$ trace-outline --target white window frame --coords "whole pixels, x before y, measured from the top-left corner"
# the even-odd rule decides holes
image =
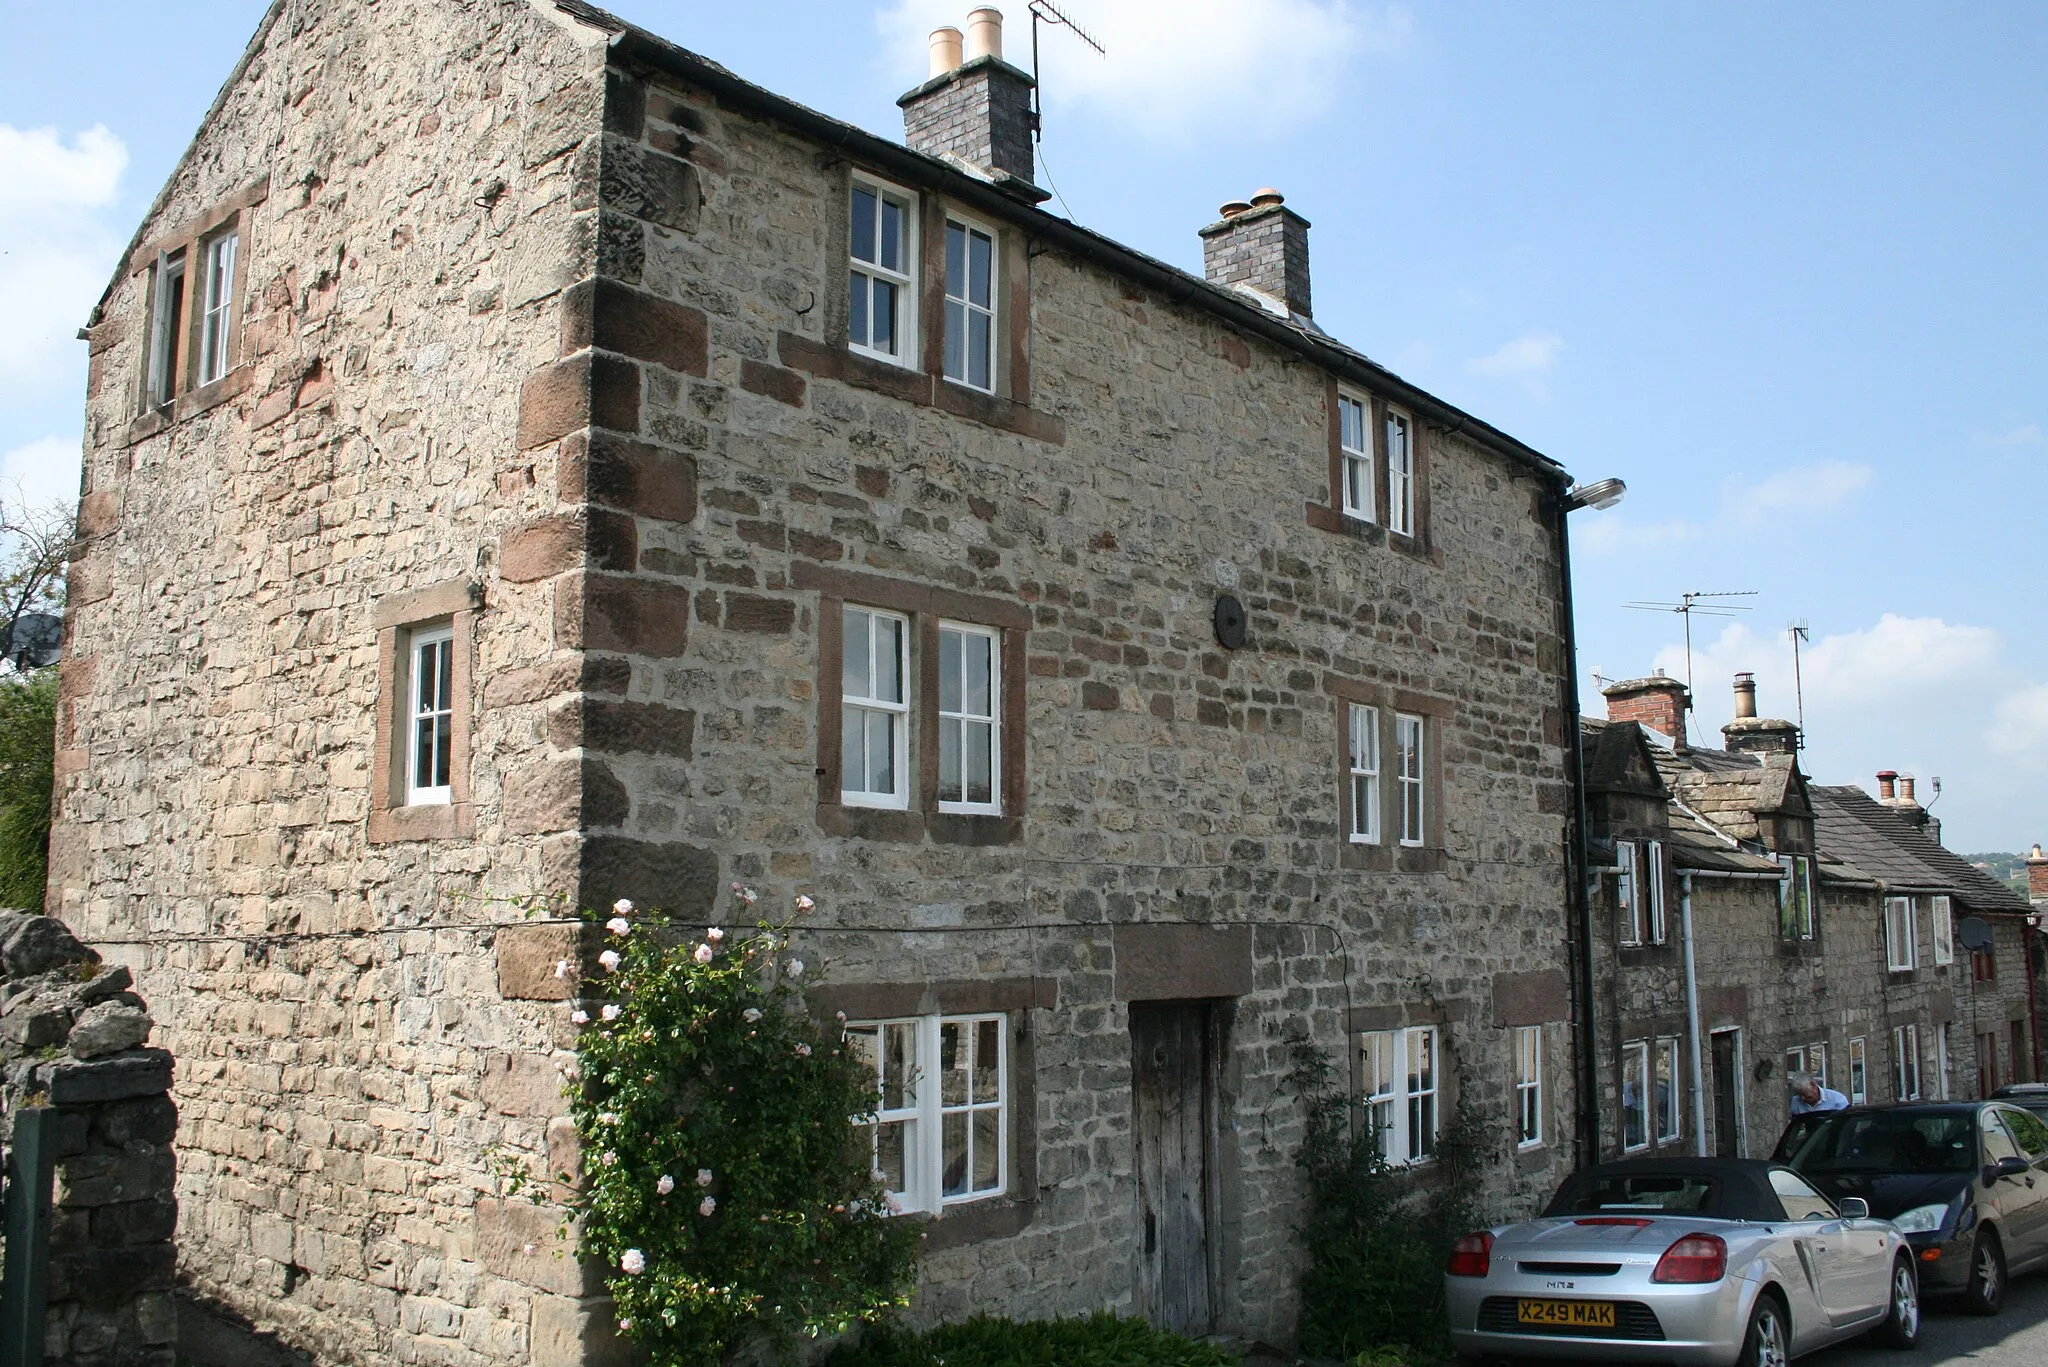
[[[1637,947],[1644,943],[1644,923],[1641,888],[1639,846],[1633,841],[1620,841],[1616,848],[1616,898],[1621,922],[1618,933],[1618,943],[1624,947]]]
[[[1893,1071],[1894,1099],[1901,1101],[1921,1099],[1921,1060],[1919,1054],[1919,1029],[1917,1023],[1893,1027]]]
[[[1389,404],[1385,410],[1385,433],[1388,498],[1387,525],[1390,532],[1413,537],[1415,529],[1414,440],[1415,429],[1412,415]]]
[[[1953,918],[1952,899],[1946,895],[1938,895],[1931,898],[1933,963],[1938,966],[1952,963],[1954,958],[1953,937]]]
[[[1515,1055],[1515,1096],[1518,1151],[1529,1151],[1544,1144],[1543,1031],[1541,1026],[1519,1026],[1512,1033]]]
[[[1891,972],[1911,971],[1918,966],[1917,940],[1913,897],[1887,897],[1885,905],[1885,940],[1887,969]]]
[[[1951,1052],[1951,1027],[1949,1022],[1937,1022],[1934,1029],[1934,1040],[1936,1051],[1936,1077],[1934,1081],[1934,1100],[1948,1100],[1950,1092],[1949,1079]]]
[[[967,266],[971,271],[971,248],[973,236],[979,235],[987,239],[990,253],[989,301],[986,307],[974,303],[970,296],[954,296],[949,281],[941,282],[944,299],[943,336],[947,343],[942,358],[942,373],[948,381],[982,393],[995,394],[997,387],[999,358],[1001,349],[998,327],[1000,318],[1001,236],[994,228],[962,214],[948,211],[945,217],[945,240],[941,251],[949,250],[952,231],[957,227],[966,234],[969,251]],[[968,377],[972,368],[968,349],[970,332],[963,332],[961,342],[964,374],[954,375],[949,354],[954,305],[960,306],[963,324],[974,314],[984,314],[988,320],[987,385],[976,384]]]
[[[1382,805],[1380,716],[1378,707],[1361,704],[1347,703],[1348,778],[1351,810],[1348,843],[1376,845],[1382,841]]]
[[[914,1042],[914,1075],[904,1092],[908,1104],[853,1118],[856,1125],[870,1129],[871,1161],[879,1174],[880,1125],[898,1123],[905,1125],[905,1189],[887,1192],[899,1213],[924,1212],[938,1214],[950,1207],[1003,1197],[1011,1189],[1011,1105],[1009,1023],[1006,1013],[985,1013],[965,1015],[930,1015],[848,1023],[848,1033],[874,1031],[877,1086],[881,1087],[887,1054],[887,1031],[894,1026],[911,1029]],[[970,1054],[968,1100],[946,1103],[938,1073],[945,1028],[957,1027]],[[996,1099],[982,1102],[972,1097],[972,1055],[979,1032],[977,1027],[988,1022],[997,1023]],[[992,1112],[996,1115],[997,1179],[994,1188],[973,1191],[975,1115]],[[965,1116],[967,1190],[949,1195],[944,1191],[945,1121],[948,1116]]]
[[[1002,635],[999,629],[943,619],[938,625],[941,640],[940,669],[944,669],[944,638],[946,634],[987,639],[989,652],[989,713],[981,714],[943,708],[944,680],[937,697],[941,756],[944,752],[944,737],[949,724],[960,729],[963,744],[968,725],[986,725],[989,729],[991,798],[984,803],[944,798],[942,765],[939,812],[999,816],[1002,810],[1002,667],[1001,663]],[[966,693],[963,674],[961,696],[964,705]],[[963,768],[962,793],[966,789]]]
[[[1399,845],[1416,849],[1426,845],[1428,835],[1425,773],[1426,728],[1422,716],[1396,712],[1395,717],[1397,784],[1400,795],[1400,816]]]
[[[1649,1150],[1653,1142],[1651,1045],[1648,1039],[1624,1042],[1622,1050],[1621,1089],[1621,1123],[1619,1132],[1625,1154]],[[1628,1121],[1629,1108],[1627,1104],[1628,1086],[1632,1081],[1635,1085],[1642,1117],[1641,1141],[1636,1143],[1629,1143]]]
[[[1647,869],[1643,891],[1648,914],[1648,927],[1649,939],[1652,944],[1662,945],[1668,942],[1668,926],[1665,895],[1666,869],[1666,847],[1662,841],[1649,841],[1647,845]]]
[[[894,353],[874,347],[869,341],[852,337],[852,312],[848,312],[849,350],[873,359],[915,370],[921,365],[918,342],[919,200],[916,192],[861,172],[852,177],[847,204],[849,283],[850,301],[853,273],[882,279],[897,286],[895,324],[899,350]],[[865,190],[877,197],[877,256],[880,252],[880,203],[885,199],[895,200],[903,212],[902,274],[878,261],[866,261],[853,255],[851,224],[855,193]],[[870,286],[867,307],[872,310],[872,290]],[[873,328],[870,320],[867,336],[872,339]]]
[[[1779,938],[1799,942],[1807,942],[1816,939],[1817,909],[1815,905],[1812,863],[1811,856],[1800,854],[1779,854],[1777,859],[1782,871],[1779,886],[1780,917]],[[1802,887],[1804,892],[1803,920],[1795,917],[1795,935],[1785,935],[1785,914],[1788,908],[1799,906],[1798,897]]]
[[[1377,495],[1373,461],[1371,404],[1369,399],[1340,391],[1338,400],[1340,501],[1344,515],[1366,522],[1375,521],[1377,514]]]
[[[1852,1105],[1868,1104],[1867,1047],[1865,1037],[1857,1036],[1848,1040],[1848,1098]]]
[[[1662,1145],[1682,1138],[1681,1085],[1679,1041],[1676,1036],[1658,1037],[1654,1043],[1652,1102],[1655,1110],[1654,1143]]]
[[[1360,1033],[1364,1088],[1363,1103],[1368,1121],[1374,1124],[1383,1157],[1393,1166],[1412,1166],[1432,1160],[1441,1126],[1441,1088],[1443,1068],[1439,1027],[1429,1025]],[[1429,1072],[1420,1076],[1415,1061],[1426,1050]]]
[[[840,800],[843,805],[905,810],[909,807],[912,782],[909,766],[909,735],[912,721],[913,681],[910,650],[912,622],[906,614],[855,603],[843,604],[841,658],[838,664],[841,680],[841,753]],[[893,792],[877,792],[865,789],[866,770],[859,776],[864,787],[852,789],[844,760],[846,728],[857,715],[865,729],[867,713],[893,714],[893,767],[896,787]],[[873,619],[886,619],[899,624],[898,655],[900,701],[877,698],[873,695],[875,673]],[[845,629],[854,613],[868,614],[871,620],[867,629],[868,694],[853,695],[845,689],[846,649]]]
[[[191,252],[182,248],[175,251],[159,253],[151,273],[151,313],[145,373],[145,405],[152,410],[169,406],[177,396],[178,384],[177,365],[182,315],[174,319],[191,265]]]
[[[239,233],[232,227],[203,243],[204,285],[201,342],[197,381],[200,386],[212,383],[228,373],[231,354],[232,310]]]
[[[449,805],[452,801],[452,773],[460,758],[453,753],[453,732],[456,700],[453,696],[454,633],[451,625],[416,628],[406,633],[405,729],[405,806]],[[441,784],[423,783],[420,762],[420,729],[423,723],[448,731],[450,743],[449,773]],[[423,696],[423,689],[431,687],[433,680],[422,666],[422,656],[436,647],[445,661],[451,690],[444,707],[438,699]]]

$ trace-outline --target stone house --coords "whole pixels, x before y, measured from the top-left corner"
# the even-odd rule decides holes
[[[2024,955],[2025,905],[2007,889],[1938,844],[1939,829],[1890,773],[1880,775],[1876,800],[1859,788],[1813,785],[1800,767],[1796,726],[1756,715],[1754,681],[1737,676],[1735,719],[1724,728],[1724,750],[1687,744],[1688,691],[1681,682],[1660,675],[1608,685],[1609,720],[1582,722],[1600,907],[1596,920],[1595,1009],[1603,1113],[1615,1119],[1602,1144],[1608,1154],[1673,1152],[1768,1155],[1788,1115],[1787,1073],[1807,1070],[1855,1102],[1986,1095],[2000,1083],[2036,1076]],[[1986,948],[1965,947],[1981,930]]]
[[[1500,1136],[1489,1201],[1526,1210],[1568,1165],[1573,1068],[1566,942],[1569,681],[1559,466],[1333,340],[1311,321],[1306,222],[1271,191],[1224,206],[1197,278],[1041,211],[1024,124],[1030,77],[1002,58],[990,11],[904,102],[909,148],[819,115],[574,0],[281,0],[266,16],[93,314],[81,524],[64,662],[50,906],[137,977],[178,1060],[182,1272],[193,1287],[330,1362],[575,1363],[613,1351],[599,1279],[557,1246],[557,1212],[500,1197],[493,1162],[574,1161],[559,1087],[576,1038],[556,961],[580,954],[571,908],[628,896],[697,925],[730,917],[726,884],[752,884],[771,907],[814,895],[805,955],[829,970],[815,996],[931,1085],[885,1116],[876,1162],[928,1232],[918,1313],[1069,1314],[1107,1306],[1181,1328],[1287,1339],[1295,1317],[1298,1104],[1280,1088],[1294,1025],[1347,1062],[1397,1161],[1423,1161],[1461,1101]]]

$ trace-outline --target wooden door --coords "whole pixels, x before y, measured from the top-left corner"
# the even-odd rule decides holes
[[[1740,1157],[1741,1144],[1737,1092],[1737,1034],[1733,1031],[1718,1031],[1711,1035],[1714,1134],[1716,1156]]]
[[[1130,1006],[1138,1237],[1136,1287],[1138,1312],[1158,1327],[1197,1337],[1213,1331],[1216,1303],[1213,1243],[1218,1193],[1215,1174],[1215,1122],[1219,1055],[1213,1011],[1208,1003],[1136,1003]]]

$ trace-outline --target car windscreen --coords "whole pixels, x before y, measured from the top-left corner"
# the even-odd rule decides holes
[[[1704,1174],[1660,1173],[1652,1174],[1601,1175],[1574,1180],[1563,1188],[1544,1213],[1550,1216],[1611,1214],[1640,1214],[1703,1213],[1713,1207],[1718,1186],[1717,1179]]]
[[[1974,1116],[1968,1112],[1882,1111],[1832,1116],[1815,1128],[1789,1161],[1799,1172],[1824,1174],[1854,1171],[1895,1172],[1969,1172],[1975,1167]]]

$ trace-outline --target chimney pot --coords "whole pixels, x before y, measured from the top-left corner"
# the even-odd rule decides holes
[[[984,56],[1002,59],[1002,34],[1003,16],[999,10],[989,7],[982,7],[971,11],[968,17],[965,55],[968,60]]]
[[[1734,687],[1735,718],[1756,718],[1756,687],[1753,674],[1745,672],[1735,674]]]
[[[930,35],[930,77],[942,76],[958,68],[963,62],[962,32],[957,28],[948,26],[934,30]]]
[[[1002,60],[1000,11],[983,6],[969,14],[965,39],[958,28],[944,27],[931,32],[931,74],[924,83],[897,100],[904,113],[906,144],[914,151],[942,158],[955,158],[987,172],[1000,189],[1036,203],[1049,196],[1034,186],[1033,116],[1031,106],[1034,77]]]
[[[1221,208],[1222,219],[1199,230],[1204,244],[1205,277],[1213,284],[1224,287],[1244,286],[1283,305],[1290,314],[1308,317],[1311,310],[1307,220],[1285,206],[1284,197],[1268,186],[1255,193],[1249,201],[1231,200]]]
[[[1908,804],[1913,804],[1917,805],[1915,795],[1915,777],[1909,774],[1898,776],[1898,800],[1901,805]]]
[[[1887,770],[1878,772],[1876,776],[1879,789],[1879,800],[1885,802],[1892,802],[1895,798],[1895,788],[1897,777],[1896,771]]]

